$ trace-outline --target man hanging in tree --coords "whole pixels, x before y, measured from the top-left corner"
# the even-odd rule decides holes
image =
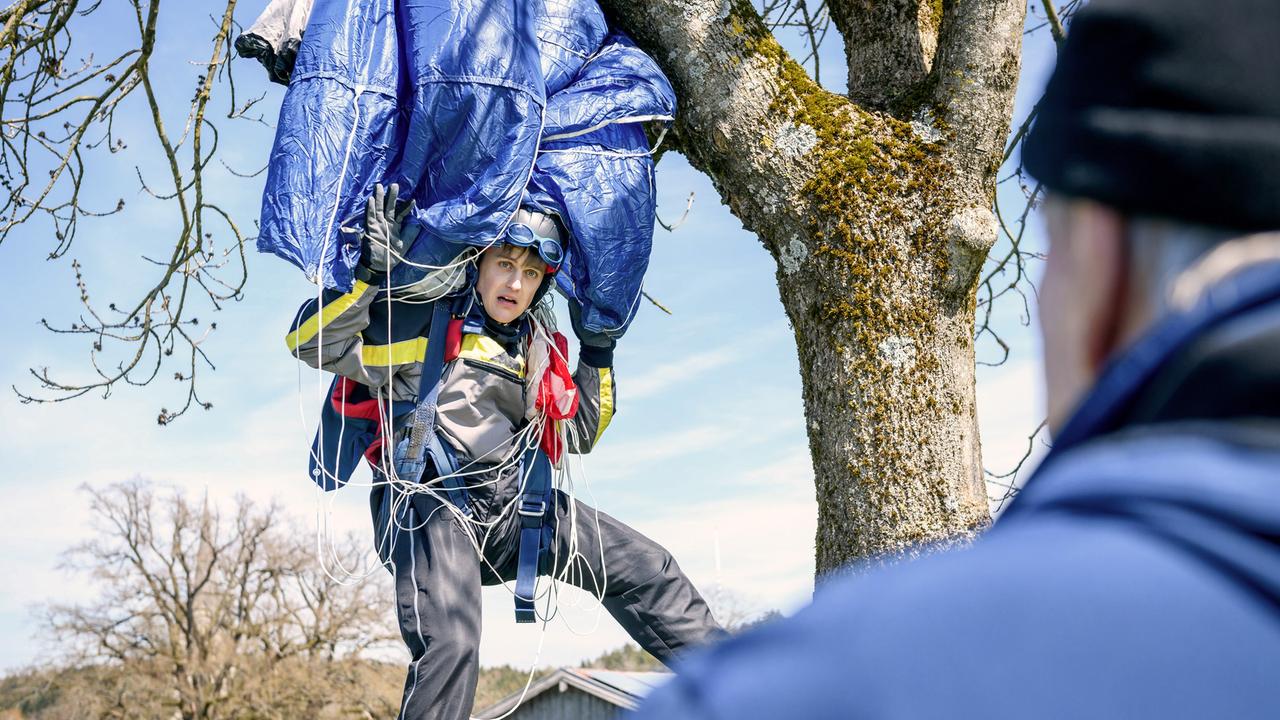
[[[366,207],[362,260],[352,292],[329,291],[301,306],[286,341],[293,354],[308,364],[337,374],[314,450],[313,473],[326,489],[344,483],[361,454],[371,463],[375,480],[370,499],[378,553],[394,576],[400,632],[412,656],[405,685],[401,718],[466,718],[472,706],[477,677],[481,586],[516,580],[517,620],[533,620],[532,587],[521,584],[523,572],[556,576],[598,595],[606,609],[643,648],[665,663],[686,646],[704,643],[723,633],[701,596],[665,549],[629,527],[557,490],[530,490],[562,452],[586,453],[599,441],[614,412],[613,339],[584,329],[572,302],[570,312],[581,347],[577,372],[568,374],[563,339],[553,332],[545,298],[564,258],[567,230],[557,217],[525,208],[518,211],[503,242],[469,255],[458,293],[424,302],[418,286],[392,290],[380,287],[413,239],[400,236],[406,205],[397,206],[397,186],[378,187]],[[414,430],[423,427],[417,410],[429,405],[435,432],[423,440],[425,469],[413,464]]]

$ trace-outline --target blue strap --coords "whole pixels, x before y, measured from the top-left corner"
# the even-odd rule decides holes
[[[442,484],[451,503],[460,509],[463,513],[469,517],[472,511],[467,499],[464,481],[455,475],[459,469],[459,464],[451,447],[441,439],[439,432],[432,435],[429,441],[428,454],[432,461],[438,477],[444,477]]]
[[[397,474],[400,478],[420,483],[429,459],[438,475],[446,478],[442,484],[451,502],[465,513],[470,513],[466,492],[460,479],[452,476],[458,471],[458,463],[455,456],[440,438],[436,430],[437,405],[440,382],[444,369],[447,333],[450,317],[450,302],[445,298],[434,303],[425,358],[422,363],[417,403],[411,417],[412,426],[409,437],[397,445],[395,458]]]
[[[520,520],[520,530],[515,595],[515,615],[517,623],[531,623],[536,621],[534,598],[540,561],[543,550],[543,528],[551,497],[551,472],[550,463],[545,453],[536,447],[525,452],[521,462],[522,488],[517,510]]]
[[[413,413],[413,424],[409,439],[408,456],[420,460],[425,458],[429,439],[435,435],[437,403],[440,381],[443,372],[447,329],[450,319],[449,304],[442,299],[434,304],[426,352],[422,365],[418,393],[418,400]]]

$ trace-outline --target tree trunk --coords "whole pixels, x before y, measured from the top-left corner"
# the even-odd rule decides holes
[[[783,51],[747,0],[603,0],[612,18],[656,58],[675,86],[680,104],[675,130],[681,152],[711,179],[724,201],[778,262],[777,283],[797,341],[819,509],[816,543],[818,576],[860,559],[901,554],[929,544],[964,541],[989,522],[976,419],[973,333],[976,278],[997,231],[990,209],[1018,75],[1024,6],[1020,0],[959,0],[889,3],[893,8],[872,12],[865,0],[829,0],[853,60],[865,63],[865,73],[850,67],[853,100],[823,90]]]

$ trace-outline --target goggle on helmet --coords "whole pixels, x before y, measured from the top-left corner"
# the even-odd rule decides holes
[[[559,270],[565,259],[565,240],[561,225],[553,216],[525,208],[519,208],[513,216],[507,230],[506,243],[520,247],[529,247],[535,250],[546,266],[548,275],[554,274]]]

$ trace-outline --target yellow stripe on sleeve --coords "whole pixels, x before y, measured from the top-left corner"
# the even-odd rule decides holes
[[[291,352],[295,351],[301,345],[310,341],[326,326],[357,302],[369,286],[360,280],[356,280],[352,291],[339,297],[326,305],[319,312],[312,315],[294,331],[286,335],[286,344]]]
[[[592,447],[598,442],[611,421],[615,410],[614,388],[611,368],[600,368],[600,412],[598,429]]]
[[[424,361],[428,342],[427,338],[420,337],[385,345],[365,345],[361,348],[362,362],[366,367],[383,367],[405,365]]]

